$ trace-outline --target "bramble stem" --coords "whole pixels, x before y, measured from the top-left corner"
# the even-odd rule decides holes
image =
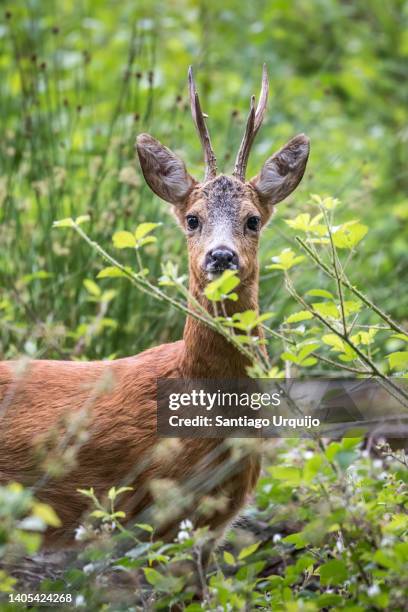
[[[347,288],[371,309],[395,331],[404,335],[408,335],[408,332],[392,319],[391,317],[375,304],[364,294],[354,286],[353,286],[348,278],[343,274],[340,279],[340,283]],[[325,263],[319,259],[306,243],[305,241],[298,236],[294,237],[302,248],[308,255],[318,266],[321,269],[329,276],[334,279],[336,279],[335,275]]]

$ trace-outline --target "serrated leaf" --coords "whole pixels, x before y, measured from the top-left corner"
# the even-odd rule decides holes
[[[140,224],[136,227],[134,234],[136,241],[139,241],[156,228],[162,224],[159,223],[149,222],[145,222]],[[155,237],[150,237],[153,238]]]
[[[338,319],[339,317],[339,312],[337,306],[332,302],[319,302],[312,304],[313,309],[319,314],[324,317],[326,316],[331,318]]]
[[[112,239],[114,247],[119,249],[128,248],[136,248],[136,240],[134,236],[131,232],[127,231],[119,231],[114,234]]]
[[[285,319],[285,323],[289,324],[292,323],[296,323],[301,321],[308,320],[313,318],[313,314],[311,312],[304,310],[300,311],[296,312],[298,313],[294,313]]]
[[[259,547],[261,543],[262,542],[257,542],[253,544],[246,547],[241,550],[239,554],[238,559],[241,560],[253,554]]]
[[[118,268],[114,266],[108,266],[103,269],[98,273],[97,278],[109,278],[126,277],[126,276],[125,272]],[[130,273],[132,273],[132,269],[130,267],[126,267],[126,271]]]
[[[205,287],[204,292],[205,296],[211,301],[220,301],[224,299],[231,299],[235,302],[238,298],[237,293],[230,293],[233,289],[239,285],[240,281],[235,270],[225,270],[220,277],[211,282]]]
[[[327,298],[332,300],[335,298],[334,297],[329,291],[321,289],[312,289],[308,291],[305,294],[314,297],[318,297]]]
[[[299,362],[297,355],[287,352],[283,352],[280,357],[282,360],[286,361],[290,361],[296,364],[300,363]]]
[[[310,218],[311,220],[310,214],[306,213],[302,213],[304,214],[299,214],[295,219],[291,220],[285,220],[285,223],[291,227],[291,228],[306,232],[307,232],[310,226]]]
[[[236,563],[234,556],[229,552],[228,551],[224,551],[223,556],[224,561],[229,565],[235,565]]]
[[[337,559],[333,559],[320,566],[319,570],[320,580],[321,584],[325,585],[330,584],[337,585],[343,583],[348,577],[348,570],[346,564],[342,561]]]
[[[322,336],[322,341],[326,344],[330,346],[339,351],[343,352],[344,350],[344,343],[342,339],[338,336],[335,334],[326,334]]]
[[[33,514],[42,520],[47,525],[53,527],[59,527],[62,525],[61,521],[53,508],[47,504],[39,502],[35,502],[33,506]]]
[[[266,266],[266,269],[273,269],[288,270],[304,260],[306,258],[303,256],[296,256],[294,252],[289,248],[282,251],[278,256],[272,257],[273,264]]]
[[[154,243],[157,242],[157,238],[154,236],[146,236],[146,237],[139,239],[137,242],[136,248],[140,248],[148,244]]]
[[[328,197],[322,197],[317,194],[311,194],[311,200],[319,206],[320,206],[328,210],[331,210],[335,208],[340,202],[337,198],[334,198],[330,196]]]
[[[347,316],[356,312],[360,311],[362,307],[362,302],[354,300],[345,300],[343,303],[345,314]]]
[[[307,544],[307,540],[304,533],[302,532],[296,532],[298,533],[291,534],[287,536],[282,539],[282,542],[289,544],[293,544],[298,549],[304,548]]]
[[[338,248],[343,249],[350,249],[357,245],[364,237],[368,231],[368,227],[356,221],[351,221],[341,226],[332,234],[334,245]]]
[[[298,357],[300,361],[301,362],[312,353],[315,349],[319,347],[319,344],[314,342],[303,346],[299,351],[298,353]]]
[[[408,351],[399,351],[391,354],[387,356],[391,369],[403,370],[408,368]]]

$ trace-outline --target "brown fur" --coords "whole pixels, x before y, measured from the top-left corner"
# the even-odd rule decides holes
[[[225,441],[183,439],[171,453],[159,453],[156,431],[156,382],[158,378],[238,378],[246,375],[247,360],[222,337],[190,317],[186,321],[183,340],[153,348],[136,356],[109,362],[32,361],[21,372],[17,363],[0,363],[0,484],[16,481],[33,487],[38,498],[54,507],[62,521],[62,528],[47,533],[46,544],[61,544],[70,539],[88,506],[87,499],[76,490],[94,487],[97,496],[104,496],[111,485],[130,484],[134,490],[122,497],[120,506],[126,511],[128,519],[149,518],[154,495],[154,481],[169,478],[182,492],[170,509],[171,518],[164,519],[160,527],[161,533],[169,535],[184,516],[190,517],[196,525],[208,524],[212,530],[218,530],[228,523],[240,509],[255,486],[260,467],[258,452],[252,451],[237,457]],[[208,280],[204,267],[206,250],[218,240],[228,240],[239,255],[239,300],[227,304],[228,313],[258,308],[258,267],[257,256],[259,232],[246,230],[246,220],[251,216],[258,215],[263,226],[268,220],[276,197],[266,201],[257,188],[257,179],[248,184],[222,175],[201,185],[192,179],[176,156],[148,135],[138,138],[139,157],[146,180],[155,192],[172,203],[181,226],[186,230],[189,253],[190,292],[205,308],[212,308],[202,293]],[[288,155],[280,152],[278,173],[286,187],[279,182],[279,193],[287,195],[300,180],[307,158],[303,147],[301,163],[294,163],[292,146]],[[40,453],[41,447],[47,449],[50,458],[68,450],[71,443],[77,450],[64,474],[44,475],[43,463],[48,459]],[[192,232],[185,226],[188,213],[200,217],[200,228]],[[210,497],[218,503],[211,512],[205,511]],[[286,157],[290,159],[290,167],[282,168]]]

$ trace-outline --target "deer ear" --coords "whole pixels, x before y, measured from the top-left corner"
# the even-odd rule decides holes
[[[193,188],[196,182],[187,172],[184,162],[170,150],[153,137],[148,134],[142,134],[137,137],[136,146],[141,167],[145,180],[154,193],[164,200],[176,205],[182,203]]]
[[[267,205],[272,205],[277,203],[285,198],[297,187],[303,176],[308,158],[310,149],[309,140],[303,133],[293,138],[282,148],[266,161],[260,173],[250,181],[250,182],[256,190],[262,202]]]

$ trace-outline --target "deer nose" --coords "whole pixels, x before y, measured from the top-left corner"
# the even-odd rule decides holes
[[[228,248],[220,246],[208,252],[206,259],[206,270],[209,272],[223,271],[228,269],[237,270],[238,268],[238,256],[235,252]]]

